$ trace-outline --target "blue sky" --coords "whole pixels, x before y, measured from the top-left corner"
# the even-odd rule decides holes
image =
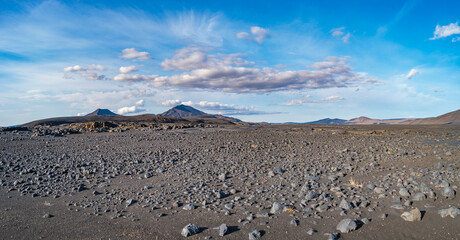
[[[160,113],[177,104],[184,103],[206,112],[228,115],[247,121],[288,122],[304,122],[328,117],[349,119],[363,115],[374,118],[423,117],[435,116],[459,109],[460,97],[460,1],[297,1],[174,1],[91,1],[0,1],[0,126],[7,126],[49,117],[66,116],[89,113],[97,108],[107,108],[122,114]]]

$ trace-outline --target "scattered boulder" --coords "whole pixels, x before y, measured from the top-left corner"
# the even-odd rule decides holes
[[[440,217],[444,218],[448,216],[452,217],[450,218],[455,218],[456,216],[460,214],[460,209],[456,207],[452,207],[454,206],[451,207],[447,209],[443,209],[438,211],[438,213],[442,216]]]
[[[255,230],[249,233],[249,240],[255,240],[260,238],[261,237],[261,233],[259,231]]]
[[[359,227],[358,226],[356,222],[357,221],[348,218],[341,220],[337,226],[336,229],[343,233],[347,233],[351,231],[355,230]]]
[[[182,236],[186,237],[199,233],[199,227],[197,225],[193,224],[189,224],[187,225],[182,229],[181,234]]]
[[[413,222],[417,221],[421,221],[422,219],[422,215],[419,209],[417,208],[414,209],[408,212],[407,211],[401,214],[401,218],[402,218],[406,221]]]

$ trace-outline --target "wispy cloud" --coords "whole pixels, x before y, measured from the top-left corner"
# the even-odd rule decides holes
[[[458,22],[454,23],[450,23],[449,25],[445,25],[443,26],[437,25],[435,30],[434,32],[434,36],[429,40],[434,40],[451,36],[452,35],[460,34],[460,28],[458,24]],[[456,42],[458,39],[459,38],[456,38],[452,39],[452,42]]]
[[[343,97],[337,96],[331,96],[324,98],[319,99],[317,100],[311,99],[311,96],[309,95],[305,95],[307,96],[301,97],[302,98],[292,100],[283,104],[283,105],[288,106],[301,106],[306,103],[319,103],[334,102],[343,101],[344,99]]]
[[[416,75],[421,73],[416,69],[414,68],[410,70],[406,77],[406,79],[410,79],[414,77]]]
[[[344,43],[349,44],[350,42],[351,33],[350,32],[346,32],[345,34],[345,27],[338,27],[340,28],[335,28],[330,30],[332,38],[333,37],[340,37],[340,38]]]

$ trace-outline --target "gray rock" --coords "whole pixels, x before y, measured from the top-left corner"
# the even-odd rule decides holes
[[[234,205],[230,203],[224,205],[225,208],[230,210],[234,208]]]
[[[314,230],[316,229],[310,228],[307,232],[308,235],[312,235],[318,231]]]
[[[41,217],[46,218],[51,218],[54,216],[48,213],[46,214],[45,214]]]
[[[456,207],[453,206],[447,209],[443,209],[438,211],[438,215],[439,213],[443,219],[444,218],[448,216],[452,217],[450,218],[455,218],[456,216],[460,214],[460,209]]]
[[[422,220],[422,216],[420,210],[417,208],[414,209],[408,212],[405,212],[401,214],[401,218],[402,218],[406,221],[413,222],[417,221],[421,221]]]
[[[361,218],[361,222],[364,224],[367,224],[371,222],[371,219],[367,218],[363,218],[362,220]]]
[[[226,177],[226,173],[221,173],[218,177],[218,179],[222,181],[226,180],[227,176]]]
[[[197,207],[196,206],[190,203],[186,204],[185,204],[182,209],[184,210],[191,211],[189,210],[193,210]]]
[[[423,193],[419,192],[419,193],[414,194],[412,198],[413,201],[422,201],[426,199],[426,195]]]
[[[298,220],[294,219],[293,218],[290,222],[291,225],[298,226]]]
[[[348,218],[340,221],[336,228],[338,230],[343,233],[347,233],[351,231],[356,230],[358,226],[356,222],[353,220]]]
[[[255,230],[250,233],[249,234],[249,240],[255,240],[260,238],[261,237],[261,233],[259,231]]]
[[[411,195],[409,191],[405,188],[400,188],[399,193],[400,196],[403,197],[410,197]]]
[[[275,214],[280,213],[284,211],[285,207],[283,204],[276,202],[275,201],[272,205],[272,207],[270,211],[271,214]]]
[[[371,190],[374,190],[376,187],[374,184],[370,183],[366,185],[367,188]]]
[[[221,224],[219,227],[219,236],[223,236],[227,233],[228,229],[227,225],[225,224]]]
[[[454,198],[456,193],[455,190],[454,190],[450,187],[444,187],[441,191],[441,195],[447,198]]]
[[[381,194],[385,192],[385,189],[380,187],[376,187],[375,189],[374,187],[374,192],[378,194]]]
[[[135,203],[137,201],[133,199],[129,199],[127,200],[126,201],[126,207],[128,207]]]
[[[310,191],[306,194],[305,199],[307,200],[311,200],[317,198],[319,196],[316,192],[312,191]]]
[[[338,235],[333,233],[329,233],[331,234],[328,234],[328,240],[337,240],[338,239]]]
[[[343,209],[344,210],[348,210],[352,209],[352,205],[347,201],[344,199],[343,198],[339,205],[339,207]]]
[[[185,237],[187,237],[197,233],[199,233],[199,227],[197,225],[193,224],[189,224],[185,226],[182,230],[181,235]]]

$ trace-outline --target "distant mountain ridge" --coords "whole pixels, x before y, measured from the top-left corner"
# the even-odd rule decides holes
[[[436,117],[424,118],[411,118],[389,119],[374,119],[362,116],[348,120],[338,119],[333,119],[327,118],[315,121],[304,123],[307,124],[312,124],[335,125],[437,125],[456,124],[460,124],[460,109],[455,111],[444,114]]]

